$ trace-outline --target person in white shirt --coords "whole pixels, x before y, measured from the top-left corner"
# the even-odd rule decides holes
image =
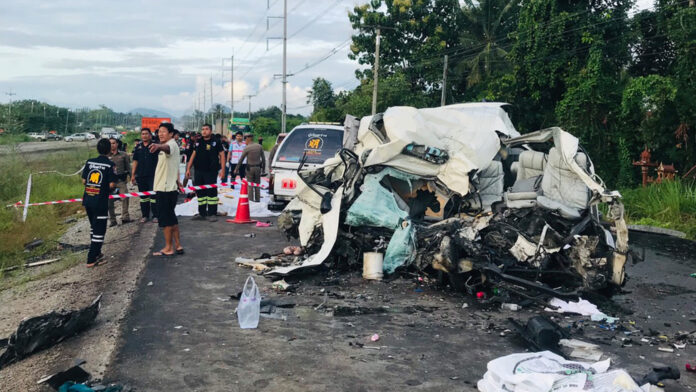
[[[180,150],[174,138],[175,132],[172,123],[161,123],[158,132],[160,143],[156,144],[152,143],[148,148],[151,153],[159,153],[157,166],[155,170],[153,191],[156,191],[156,200],[159,216],[159,225],[162,229],[165,239],[165,247],[158,252],[154,252],[152,256],[171,256],[184,253],[184,249],[181,244],[178,222],[175,211],[178,195],[178,189],[182,187],[179,178],[179,172]]]
[[[229,146],[229,150],[228,154],[227,159],[230,163],[230,173],[235,173],[236,170],[240,174],[240,178],[244,178],[246,170],[246,158],[240,163],[240,158],[247,144],[243,140],[243,133],[238,131],[235,135],[235,139],[232,140]],[[236,178],[236,174],[232,174],[233,178],[232,177],[233,182]]]

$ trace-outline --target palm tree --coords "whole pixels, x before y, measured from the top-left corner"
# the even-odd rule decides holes
[[[520,6],[520,0],[482,0],[478,1],[464,0],[463,12],[466,25],[465,30],[461,38],[461,43],[468,48],[467,54],[461,64],[468,70],[467,85],[472,86],[500,70],[504,70],[509,66],[507,48],[513,43],[507,36],[516,29]]]

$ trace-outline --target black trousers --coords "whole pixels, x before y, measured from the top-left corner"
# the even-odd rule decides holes
[[[213,216],[217,215],[218,195],[217,187],[210,189],[204,189],[196,191],[198,202],[199,216]],[[208,185],[217,183],[217,179],[218,171],[207,171],[196,169],[194,172],[194,185]]]
[[[87,264],[94,263],[99,255],[100,255],[106,232],[108,215],[108,205],[101,207],[84,206],[90,223],[90,238],[91,240],[87,258]]]
[[[239,172],[240,178],[245,178],[247,165],[240,162],[236,164],[231,164],[231,168],[230,171],[233,176],[234,174],[234,170],[237,168],[239,168]]]
[[[141,213],[143,218],[149,219],[150,213],[152,212],[152,218],[157,218],[157,208],[156,199],[154,195],[150,196],[144,196],[140,197],[140,203]],[[138,187],[139,192],[153,191],[154,177],[145,177],[137,176],[136,180]]]

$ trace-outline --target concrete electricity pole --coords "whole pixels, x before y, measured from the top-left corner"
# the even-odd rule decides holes
[[[251,98],[255,97],[257,95],[245,95],[245,98],[248,98],[248,119],[250,122],[251,112]]]
[[[287,66],[286,62],[287,58],[287,0],[283,0],[284,2],[283,30],[283,68],[282,91],[282,111],[281,132],[284,133],[286,132],[286,112],[287,108],[286,101],[287,79]]]
[[[211,107],[210,122],[213,126],[214,124],[214,118],[215,112],[214,114],[213,99],[213,91],[212,74],[211,72],[210,81],[210,109]]]
[[[234,56],[233,54],[230,58],[230,119],[231,121],[234,117]]]
[[[443,74],[442,81],[441,103],[441,107],[446,105],[446,89],[447,79],[448,59],[448,55],[445,55],[444,58]]]
[[[373,85],[372,108],[372,115],[376,115],[377,106],[378,84],[379,57],[380,43],[381,36],[379,27],[376,30],[376,41],[375,60],[373,73],[374,81]]]
[[[9,95],[9,104],[8,109],[10,117],[11,116],[12,100],[12,96],[18,95],[17,94],[10,91],[5,93],[8,97]]]

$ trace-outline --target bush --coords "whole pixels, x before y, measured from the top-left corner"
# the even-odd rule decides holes
[[[652,184],[648,187],[632,189],[622,191],[625,206],[630,223],[651,225],[683,231],[692,239],[696,238],[696,183],[676,180],[657,184]]]

